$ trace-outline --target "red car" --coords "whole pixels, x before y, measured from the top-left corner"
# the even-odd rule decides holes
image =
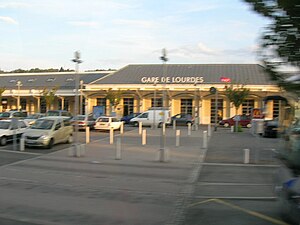
[[[238,124],[242,126],[242,127],[246,127],[250,128],[251,126],[251,117],[246,115],[237,115],[228,119],[222,120],[219,122],[219,125],[221,125],[225,127],[234,126],[236,121],[237,120],[238,120]]]

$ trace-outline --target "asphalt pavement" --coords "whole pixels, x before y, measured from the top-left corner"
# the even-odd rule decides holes
[[[203,131],[207,130],[207,126],[201,126],[199,130],[192,131],[190,136],[186,127],[181,127],[180,146],[176,146],[176,131],[171,128],[166,128],[166,140],[162,139],[161,130],[157,129],[146,128],[147,136],[146,144],[142,146],[142,138],[137,129],[132,130],[123,134],[116,133],[114,144],[110,144],[109,136],[93,141],[82,148],[81,157],[75,157],[75,148],[71,147],[44,155],[40,155],[9,164],[0,166],[0,190],[1,194],[0,217],[16,224],[89,224],[170,224],[174,225],[185,224],[285,224],[281,221],[275,206],[276,199],[272,191],[273,183],[273,177],[279,167],[279,163],[274,155],[280,145],[279,139],[266,139],[253,135],[247,128],[241,133],[231,133],[229,129],[217,129],[208,140],[208,149],[203,148]],[[250,164],[244,164],[244,149],[250,149]],[[121,147],[121,159],[116,160],[117,139]],[[165,162],[161,162],[162,148],[167,153]]]

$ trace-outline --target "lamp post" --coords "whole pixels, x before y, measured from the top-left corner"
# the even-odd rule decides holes
[[[156,125],[156,111],[155,111],[157,106],[156,87],[157,81],[154,81],[154,111],[153,122],[152,129],[155,129]]]
[[[195,88],[194,93],[194,118],[195,118],[194,125],[194,130],[198,130],[198,124],[199,124],[198,120],[199,116],[198,117],[199,106],[198,108],[199,104],[199,99],[197,97],[197,82],[194,83]]]
[[[79,79],[79,64],[82,63],[82,59],[81,61],[80,58],[81,56],[79,51],[76,51],[74,54],[74,59],[71,60],[75,63],[75,99],[74,112],[74,116],[78,115],[78,104],[79,100],[78,97]],[[76,145],[78,142],[78,125],[79,124],[75,123],[75,134],[74,141]]]
[[[18,89],[18,93],[17,104],[17,110],[20,111],[20,87],[22,86],[22,82],[19,80],[18,79],[16,86],[17,84]]]
[[[83,95],[82,91],[83,87],[83,82],[84,84],[83,80],[80,80],[80,107],[79,114],[82,115],[83,113]]]
[[[161,129],[160,144],[160,161],[163,162],[166,160],[165,157],[165,146],[166,142],[165,127],[165,113],[164,111],[163,117],[163,121],[161,125]],[[163,92],[163,109],[166,109],[166,92],[165,88],[166,84],[166,80],[165,78],[166,74],[167,70],[166,72],[167,67],[166,66],[166,62],[168,61],[166,49],[163,49],[162,52],[162,56],[159,58],[161,59],[163,64],[162,65],[163,71],[162,78],[164,78],[164,82],[163,87],[164,85]]]

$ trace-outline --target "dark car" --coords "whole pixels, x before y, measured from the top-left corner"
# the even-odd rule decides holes
[[[132,118],[133,118],[141,114],[142,113],[132,113],[130,114],[125,116],[120,119],[122,121],[126,124],[128,124]]]
[[[243,127],[247,127],[250,128],[251,126],[251,117],[246,115],[237,115],[228,119],[222,120],[219,122],[219,125],[226,127],[234,126],[237,120],[239,122],[237,123]]]
[[[279,200],[280,212],[283,219],[288,222],[296,225],[300,224],[300,178],[298,177],[294,177],[284,182],[280,191],[279,192]]]
[[[87,115],[89,116],[83,115],[76,115],[78,116],[74,116],[71,120],[71,124],[75,127],[76,123],[78,125],[78,129],[80,130],[84,130],[86,127],[90,127],[90,129],[93,129],[95,124],[96,119],[94,119],[92,115]]]
[[[276,138],[278,134],[279,124],[278,119],[273,119],[275,120],[268,120],[264,121],[263,137],[272,137]]]
[[[193,119],[192,115],[188,114],[184,114],[180,113],[182,114],[177,114],[171,117],[171,124],[173,124],[175,120],[176,125],[186,125],[191,124],[191,126],[194,122],[194,117]]]

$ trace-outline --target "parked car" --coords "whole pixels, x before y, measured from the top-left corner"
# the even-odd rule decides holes
[[[95,122],[94,130],[110,130],[112,126],[113,130],[115,130],[120,129],[123,122],[119,121],[116,117],[111,117],[101,116],[100,118],[99,116]]]
[[[294,177],[290,179],[283,183],[281,190],[279,192],[279,202],[280,212],[283,219],[288,222],[296,225],[300,224],[300,178],[298,177]]]
[[[219,125],[226,127],[233,126],[235,125],[237,119],[239,125],[242,125],[240,126],[250,128],[251,126],[251,117],[246,115],[237,115],[228,119],[222,120],[219,122]]]
[[[50,110],[46,112],[46,116],[60,116],[72,118],[73,117],[71,113],[65,110]]]
[[[273,120],[265,120],[264,123],[263,133],[263,137],[272,137],[276,138],[278,134],[279,125],[278,118],[277,118]]]
[[[25,111],[7,111],[9,112],[4,112],[0,113],[0,120],[5,119],[13,119],[11,118],[23,119],[27,117],[27,112]]]
[[[24,118],[24,122],[25,121],[30,125],[32,125],[36,120],[45,116],[45,114],[40,113],[36,113],[34,114],[27,116],[29,117]]]
[[[90,129],[93,129],[95,124],[95,120],[92,115],[76,115],[78,116],[74,116],[70,121],[74,128],[75,127],[77,123],[78,127],[79,128],[77,129],[82,130],[86,129],[86,127],[90,127]]]
[[[15,120],[15,123],[14,120],[0,120],[0,145],[6,145],[8,141],[13,141],[14,135],[15,135],[17,139],[21,139],[20,138],[25,131],[27,130],[28,126],[27,122],[26,122],[22,120]]]
[[[160,107],[153,107],[148,110],[135,117],[130,120],[130,124],[134,126],[138,126],[139,122],[142,122],[142,125],[145,126],[151,126],[153,125],[159,128],[164,121],[167,125],[171,123],[171,120],[170,111],[168,108]]]
[[[191,124],[191,126],[194,122],[194,118],[190,114],[186,114],[180,113],[182,114],[177,114],[171,117],[171,123],[172,125],[174,121],[176,121],[176,125],[186,125]]]
[[[132,113],[128,115],[121,118],[120,120],[124,122],[125,124],[129,124],[129,123],[132,118],[136,117],[142,113]]]
[[[60,117],[51,116],[45,117],[39,119],[28,129],[24,132],[23,136],[25,140],[25,146],[33,146],[46,147],[50,149],[54,144],[63,143],[72,143],[73,139],[73,128],[68,117]]]

